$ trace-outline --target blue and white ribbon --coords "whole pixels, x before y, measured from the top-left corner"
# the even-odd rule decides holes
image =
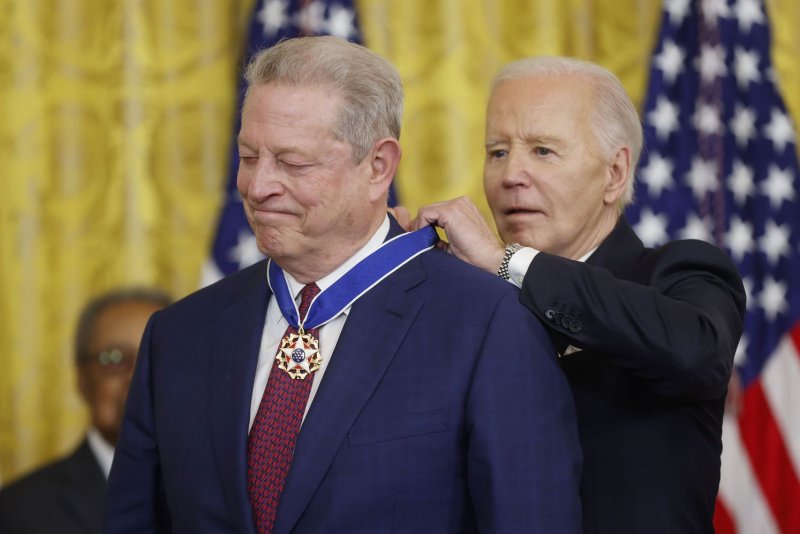
[[[376,250],[358,263],[328,288],[318,294],[310,305],[305,319],[302,324],[298,320],[299,314],[295,300],[291,294],[283,270],[270,258],[268,265],[268,282],[283,315],[291,326],[298,329],[306,329],[319,328],[336,317],[372,288],[413,258],[432,248],[438,240],[438,236],[433,226],[427,226],[419,230],[399,235],[385,242]]]

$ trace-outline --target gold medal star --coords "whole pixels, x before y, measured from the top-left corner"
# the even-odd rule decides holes
[[[279,364],[279,368],[286,371],[292,379],[303,379],[311,373],[319,369],[320,364],[322,360],[318,348],[318,341],[315,337],[308,333],[292,333],[282,338],[276,358]]]

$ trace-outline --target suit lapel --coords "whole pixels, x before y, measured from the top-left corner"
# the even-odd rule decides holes
[[[301,516],[324,477],[349,430],[387,369],[423,304],[419,298],[415,299],[409,290],[424,280],[425,276],[419,259],[415,259],[383,281],[353,305],[317,393],[299,435],[291,468],[280,501],[274,533],[290,532]]]
[[[247,464],[246,451],[251,397],[267,305],[270,295],[262,268],[259,276],[253,276],[247,283],[242,297],[220,313],[216,327],[217,335],[212,357],[211,389],[209,410],[213,445],[217,469],[223,492],[232,515],[236,519],[239,532],[254,532],[254,525],[247,492]]]

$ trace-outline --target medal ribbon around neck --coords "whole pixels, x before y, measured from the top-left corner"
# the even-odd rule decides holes
[[[281,340],[276,359],[279,368],[286,372],[293,379],[304,379],[320,368],[322,360],[317,339],[310,331],[320,327],[332,320],[378,283],[416,256],[432,248],[439,239],[432,225],[414,232],[402,234],[383,243],[380,247],[349,270],[327,289],[319,293],[310,304],[303,322],[299,322],[299,314],[296,303],[289,289],[283,270],[270,259],[268,266],[268,282],[286,321],[298,331],[288,334]]]
[[[287,322],[301,332],[308,329],[319,328],[335,318],[344,310],[378,283],[418,255],[432,248],[439,239],[433,226],[427,226],[419,230],[397,236],[383,243],[380,247],[349,270],[332,285],[318,294],[312,302],[302,323],[298,319],[299,315],[296,303],[290,291],[282,269],[270,259],[268,267],[268,283]]]

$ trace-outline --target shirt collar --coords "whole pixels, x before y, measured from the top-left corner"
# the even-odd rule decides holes
[[[595,247],[595,248],[586,253],[586,254],[577,260],[580,262],[585,263],[589,258],[597,249],[599,247]]]
[[[114,452],[114,447],[107,442],[96,428],[90,427],[87,432],[87,439],[89,446],[93,453],[106,479],[107,479],[111,468]]]
[[[390,223],[388,214],[381,225],[363,247],[352,256],[344,262],[332,272],[316,282],[317,286],[323,291],[331,286],[359,262],[377,250],[383,243],[388,235],[390,227]],[[289,273],[284,271],[285,276],[289,289],[296,301],[305,285],[299,282],[295,279]],[[348,313],[349,308],[343,312]]]

